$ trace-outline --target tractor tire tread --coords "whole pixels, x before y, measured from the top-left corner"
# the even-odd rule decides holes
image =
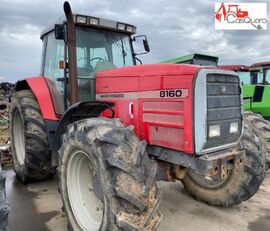
[[[107,222],[105,227],[100,230],[133,230],[137,231],[150,230],[155,230],[160,221],[161,215],[158,209],[161,200],[160,191],[155,182],[155,177],[151,176],[156,174],[157,166],[155,162],[150,160],[149,156],[145,151],[145,145],[136,137],[131,128],[124,126],[119,119],[110,119],[100,117],[82,120],[69,125],[67,132],[64,136],[65,144],[59,149],[60,155],[59,166],[58,170],[59,174],[59,181],[63,202],[67,214],[69,219],[69,229],[74,230],[72,219],[70,215],[70,207],[67,207],[65,188],[61,180],[61,171],[64,172],[66,159],[64,159],[72,145],[77,144],[81,147],[92,147],[94,155],[98,155],[98,165],[107,180],[106,186],[103,187],[103,194],[110,199],[105,203],[111,203],[110,209],[108,217],[114,218]]]
[[[45,123],[40,110],[39,105],[34,95],[31,90],[23,90],[14,93],[11,104],[10,111],[11,125],[14,111],[19,110],[21,114],[23,121],[24,125],[25,147],[25,160],[23,165],[19,164],[16,158],[15,149],[13,139],[14,139],[12,127],[10,126],[11,147],[14,163],[14,169],[18,179],[24,184],[32,182],[39,181],[53,177],[55,175],[55,171],[51,168],[50,163],[50,154],[48,148],[48,140],[47,136]]]

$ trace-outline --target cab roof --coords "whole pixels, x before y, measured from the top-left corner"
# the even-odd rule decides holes
[[[125,33],[131,35],[136,33],[136,26],[122,22],[115,21],[107,19],[84,15],[77,14],[73,14],[75,25],[84,26],[94,28],[102,28],[104,29],[116,31],[121,33]],[[40,37],[41,39],[48,33],[54,30],[54,25],[57,24],[62,24],[66,22],[66,20],[65,16],[61,16],[55,23],[42,30]]]
[[[242,71],[249,71],[249,66],[241,65],[222,65],[218,67],[221,69],[227,70]]]

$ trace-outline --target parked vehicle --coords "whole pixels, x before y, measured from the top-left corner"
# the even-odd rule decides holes
[[[44,47],[41,75],[17,82],[11,104],[10,116],[11,120],[10,128],[11,140],[15,171],[19,180],[24,183],[45,179],[54,175],[58,166],[59,186],[70,230],[155,230],[162,216],[159,210],[161,194],[155,180],[171,181],[177,179],[183,180],[186,186],[194,190],[201,190],[201,186],[196,183],[196,176],[206,176],[213,179],[214,186],[204,190],[202,199],[216,205],[227,206],[237,204],[252,197],[259,188],[265,175],[263,155],[252,130],[244,135],[243,147],[236,146],[242,134],[242,116],[240,82],[236,72],[191,65],[157,64],[136,66],[136,55],[133,48],[136,27],[130,24],[79,14],[73,15],[69,3],[65,1],[64,8],[66,18],[62,18],[55,26],[45,29],[41,35]],[[147,40],[144,35],[144,48],[147,53],[149,49]],[[187,172],[193,172],[195,177],[185,177]],[[255,148],[245,151],[246,146]]]

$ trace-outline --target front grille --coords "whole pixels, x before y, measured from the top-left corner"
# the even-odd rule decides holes
[[[207,141],[204,148],[209,148],[217,146],[236,142],[241,134],[242,123],[241,104],[241,89],[239,84],[239,80],[238,76],[233,75],[217,74],[207,74],[207,128],[211,125],[220,125],[220,136],[211,138],[209,136],[209,130],[207,129]],[[230,133],[230,124],[233,122],[238,122],[238,128],[239,128],[237,133]]]

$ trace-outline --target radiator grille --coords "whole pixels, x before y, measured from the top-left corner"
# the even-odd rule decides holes
[[[241,102],[241,89],[239,84],[239,80],[238,76],[221,74],[207,74],[207,128],[211,125],[220,125],[220,136],[211,138],[209,136],[209,129],[207,129],[207,137],[207,141],[204,148],[209,148],[237,141],[241,134],[242,123]],[[230,133],[230,124],[237,121],[239,129],[237,133]]]

